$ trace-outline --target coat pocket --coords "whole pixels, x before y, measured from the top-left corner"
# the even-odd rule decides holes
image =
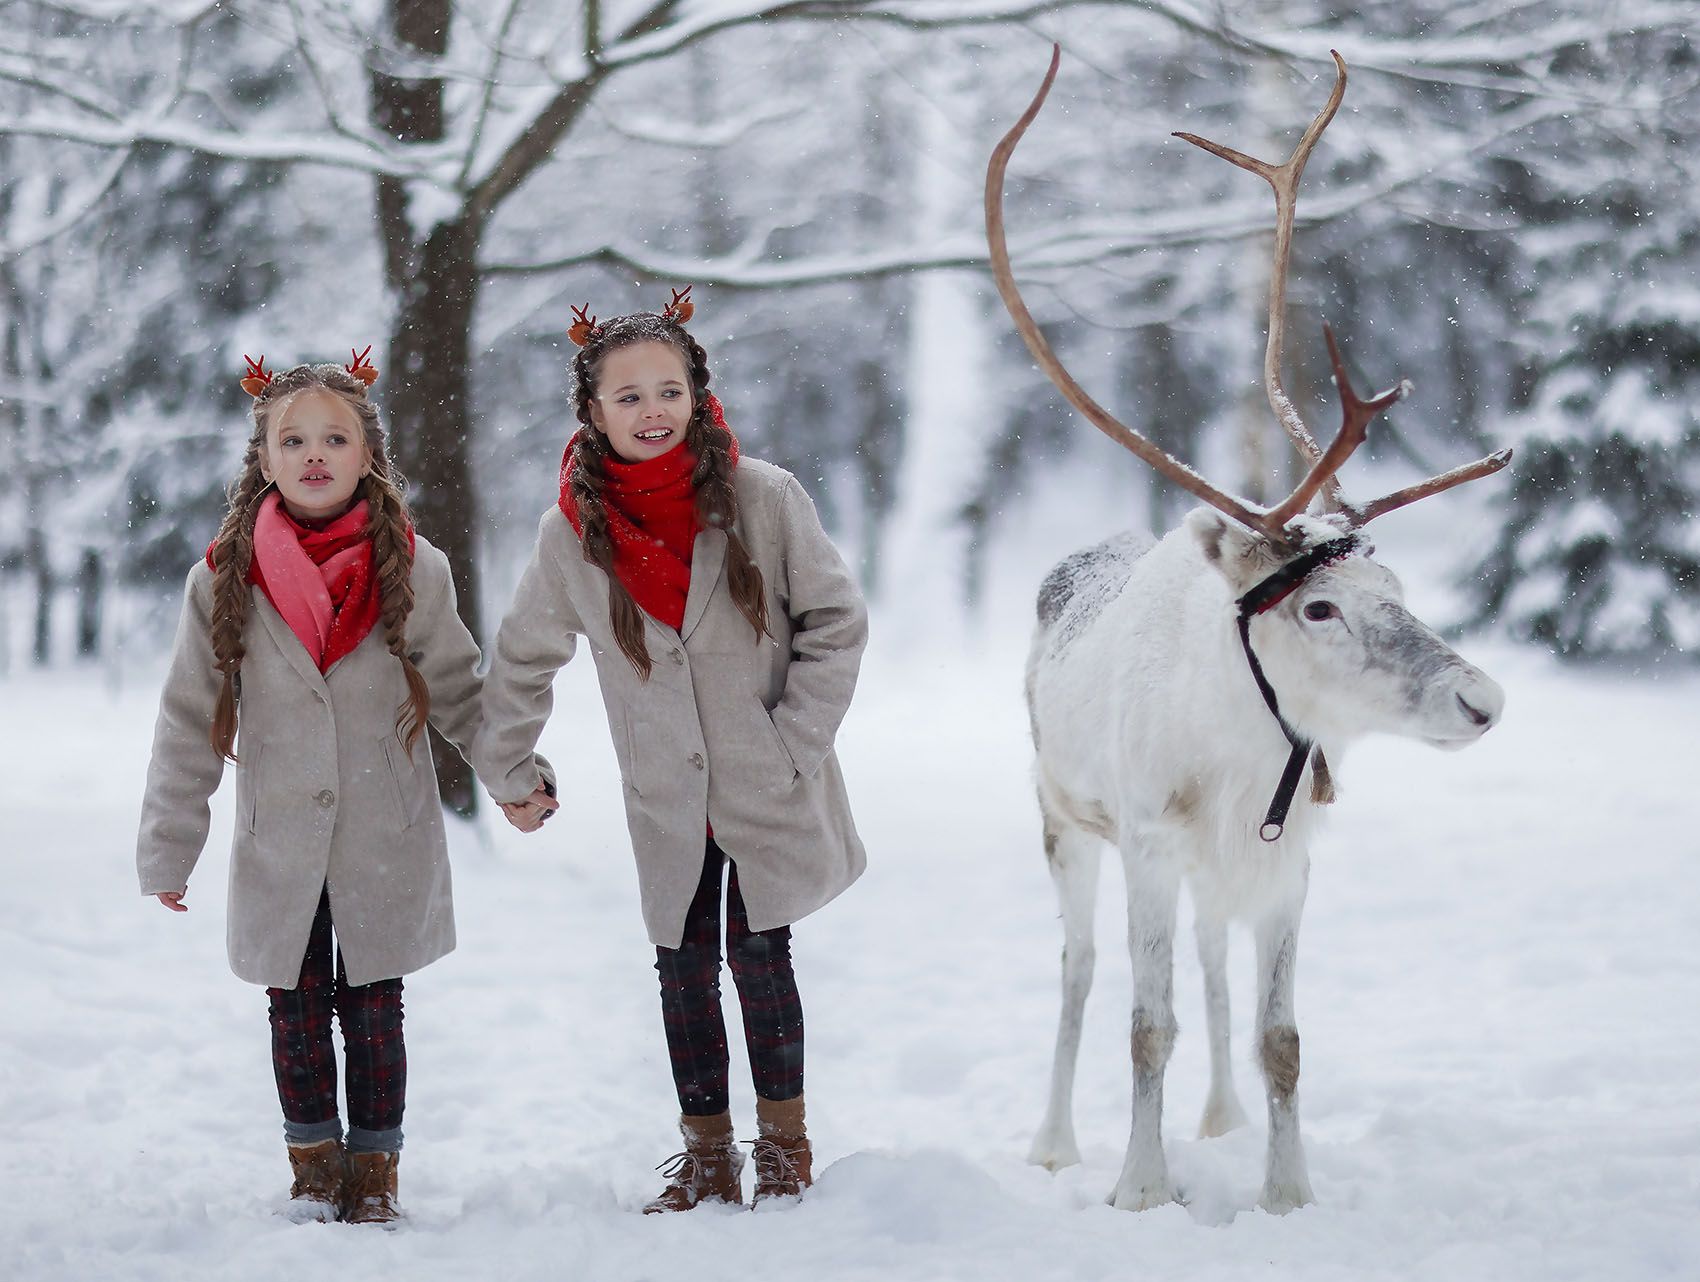
[[[616,753],[626,787],[641,796],[653,789],[645,775],[643,760],[646,746],[654,747],[648,744],[645,728],[640,724],[634,724],[630,710],[622,708],[620,715],[612,724],[617,738]]]
[[[259,770],[264,751],[264,743],[256,742],[252,744],[243,743],[239,753],[238,794],[238,815],[249,833],[257,833],[257,821],[260,778]]]
[[[417,817],[416,795],[417,789],[417,767],[409,754],[394,735],[386,735],[379,741],[387,766],[389,786],[386,790],[391,801],[395,822],[404,830],[413,826]]]
[[[778,775],[783,779],[793,781],[801,775],[770,714],[764,718]]]

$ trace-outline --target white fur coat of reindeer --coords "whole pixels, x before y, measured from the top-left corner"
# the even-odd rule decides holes
[[[1502,714],[1503,692],[1403,607],[1400,585],[1358,532],[1376,516],[1503,467],[1508,450],[1362,506],[1348,502],[1334,477],[1376,414],[1401,396],[1404,386],[1365,402],[1352,392],[1331,333],[1328,340],[1343,409],[1343,427],[1327,451],[1320,450],[1282,390],[1279,375],[1287,262],[1298,176],[1345,92],[1346,71],[1338,56],[1335,91],[1286,164],[1276,167],[1191,135],[1179,135],[1267,179],[1277,194],[1277,228],[1265,378],[1272,408],[1311,470],[1292,496],[1267,511],[1229,496],[1108,415],[1064,370],[1022,302],[1011,273],[1002,224],[1003,170],[1057,75],[1055,53],[1044,86],[993,156],[986,182],[988,237],[1000,292],[1040,365],[1089,420],[1206,503],[1159,541],[1123,534],[1063,560],[1043,582],[1027,677],[1045,851],[1060,901],[1064,928],[1063,999],[1048,1107],[1030,1156],[1052,1169],[1079,1161],[1071,1104],[1083,1010],[1094,967],[1093,916],[1103,842],[1119,850],[1125,875],[1133,975],[1131,1135],[1111,1203],[1139,1210],[1175,1199],[1160,1136],[1164,1075],[1176,1032],[1171,989],[1178,895],[1184,883],[1192,896],[1205,987],[1211,1078],[1201,1133],[1216,1136],[1245,1122],[1232,1082],[1225,959],[1228,923],[1248,922],[1256,941],[1258,992],[1256,1037],[1268,1108],[1268,1148],[1260,1205],[1283,1212],[1313,1200],[1298,1123],[1299,1036],[1294,1005],[1294,966],[1318,806],[1333,798],[1326,765],[1354,738],[1381,731],[1457,748],[1478,739]],[[1306,514],[1320,495],[1332,511]],[[1311,786],[1293,796],[1302,768]]]

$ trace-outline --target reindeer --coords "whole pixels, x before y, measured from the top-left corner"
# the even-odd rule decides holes
[[[1109,415],[1065,371],[1022,300],[1011,273],[1002,209],[1005,169],[1056,78],[1061,50],[1055,49],[1045,83],[989,161],[985,198],[988,241],[998,290],[1038,364],[1088,420],[1204,503],[1159,541],[1127,533],[1067,557],[1043,580],[1026,676],[1045,853],[1060,903],[1064,932],[1062,1002],[1048,1106],[1029,1158],[1053,1170],[1079,1161],[1071,1103],[1083,1011],[1094,967],[1093,917],[1102,841],[1118,847],[1125,874],[1133,978],[1131,1134],[1111,1205],[1142,1210],[1176,1198],[1160,1140],[1164,1075],[1176,1032],[1172,994],[1177,898],[1184,881],[1193,899],[1205,990],[1211,1081],[1199,1134],[1214,1137],[1245,1123],[1231,1075],[1225,953],[1228,922],[1247,921],[1255,937],[1259,991],[1256,1030],[1270,1128],[1260,1206],[1281,1213],[1313,1201],[1297,1118],[1300,1043],[1293,1010],[1296,948],[1318,808],[1334,799],[1327,765],[1352,739],[1380,730],[1455,749],[1479,739],[1502,715],[1503,691],[1404,608],[1398,579],[1373,558],[1362,528],[1378,516],[1502,468],[1509,449],[1361,506],[1345,499],[1335,474],[1364,438],[1370,420],[1409,390],[1405,384],[1365,401],[1351,387],[1331,330],[1324,329],[1343,412],[1342,427],[1326,451],[1319,447],[1280,385],[1287,270],[1297,189],[1306,160],[1343,99],[1347,68],[1337,52],[1334,91],[1285,164],[1272,165],[1188,133],[1176,135],[1269,181],[1277,208],[1264,373],[1270,407],[1309,467],[1295,491],[1270,509],[1231,496]],[[1294,801],[1307,770],[1311,787]],[[1306,512],[1320,495],[1327,511]]]

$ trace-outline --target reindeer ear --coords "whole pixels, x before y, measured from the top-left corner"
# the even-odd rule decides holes
[[[1184,523],[1208,563],[1224,577],[1234,595],[1239,596],[1265,575],[1270,558],[1268,540],[1211,507],[1200,507],[1188,513]]]

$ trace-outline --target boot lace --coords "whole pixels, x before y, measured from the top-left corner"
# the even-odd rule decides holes
[[[763,1137],[750,1141],[744,1141],[752,1145],[752,1158],[765,1182],[783,1186],[796,1186],[799,1182],[799,1172],[792,1159],[792,1151],[771,1137]]]
[[[675,1184],[684,1185],[697,1183],[700,1173],[701,1161],[698,1155],[687,1151],[683,1151],[672,1155],[654,1168]]]

